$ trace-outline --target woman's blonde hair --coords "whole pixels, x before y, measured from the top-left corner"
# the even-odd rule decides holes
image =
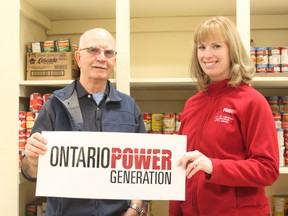
[[[255,66],[251,60],[250,55],[245,48],[235,25],[232,21],[225,17],[215,17],[209,19],[198,26],[195,31],[194,36],[194,45],[190,69],[193,78],[196,78],[197,82],[197,86],[198,90],[206,90],[210,82],[209,78],[202,69],[199,63],[197,56],[197,45],[209,40],[220,40],[221,42],[225,42],[228,46],[230,54],[231,69],[229,85],[236,87],[242,82],[243,82],[249,85],[252,83],[253,76],[255,71]]]

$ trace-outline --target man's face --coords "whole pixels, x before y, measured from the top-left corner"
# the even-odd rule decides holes
[[[85,75],[85,79],[102,80],[108,80],[111,75],[115,66],[116,62],[116,56],[114,39],[104,34],[98,33],[100,34],[95,34],[87,37],[85,41],[80,48],[80,51],[77,51],[75,55],[78,65],[81,71],[81,77]]]

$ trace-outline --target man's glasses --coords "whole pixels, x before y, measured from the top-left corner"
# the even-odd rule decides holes
[[[80,49],[80,51],[85,50],[90,54],[93,55],[100,55],[103,50],[105,57],[110,58],[115,57],[117,53],[115,50],[111,49],[104,49],[96,47],[89,47],[85,48]]]

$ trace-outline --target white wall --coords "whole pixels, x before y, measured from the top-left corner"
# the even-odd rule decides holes
[[[0,107],[1,119],[0,129],[1,133],[0,150],[0,170],[1,174],[0,195],[0,201],[1,205],[0,210],[0,215],[9,215],[14,216],[18,215],[18,109],[19,102],[18,95],[18,91],[19,87],[18,82],[19,78],[19,10],[20,6],[18,1],[7,1],[0,9],[0,20],[1,32],[0,36],[1,46],[0,58],[1,60],[1,72],[0,99],[2,103]]]

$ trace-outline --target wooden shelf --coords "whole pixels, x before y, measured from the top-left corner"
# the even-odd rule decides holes
[[[280,167],[280,174],[288,174],[288,167]]]
[[[131,78],[130,83],[131,89],[196,89],[196,82],[191,79],[193,78]],[[288,73],[273,73],[269,74],[256,74],[253,80],[253,87],[258,88],[286,88],[288,85]],[[63,87],[71,83],[74,80],[26,80],[20,82],[20,86],[43,87]],[[116,82],[114,78],[110,80],[112,83]]]

